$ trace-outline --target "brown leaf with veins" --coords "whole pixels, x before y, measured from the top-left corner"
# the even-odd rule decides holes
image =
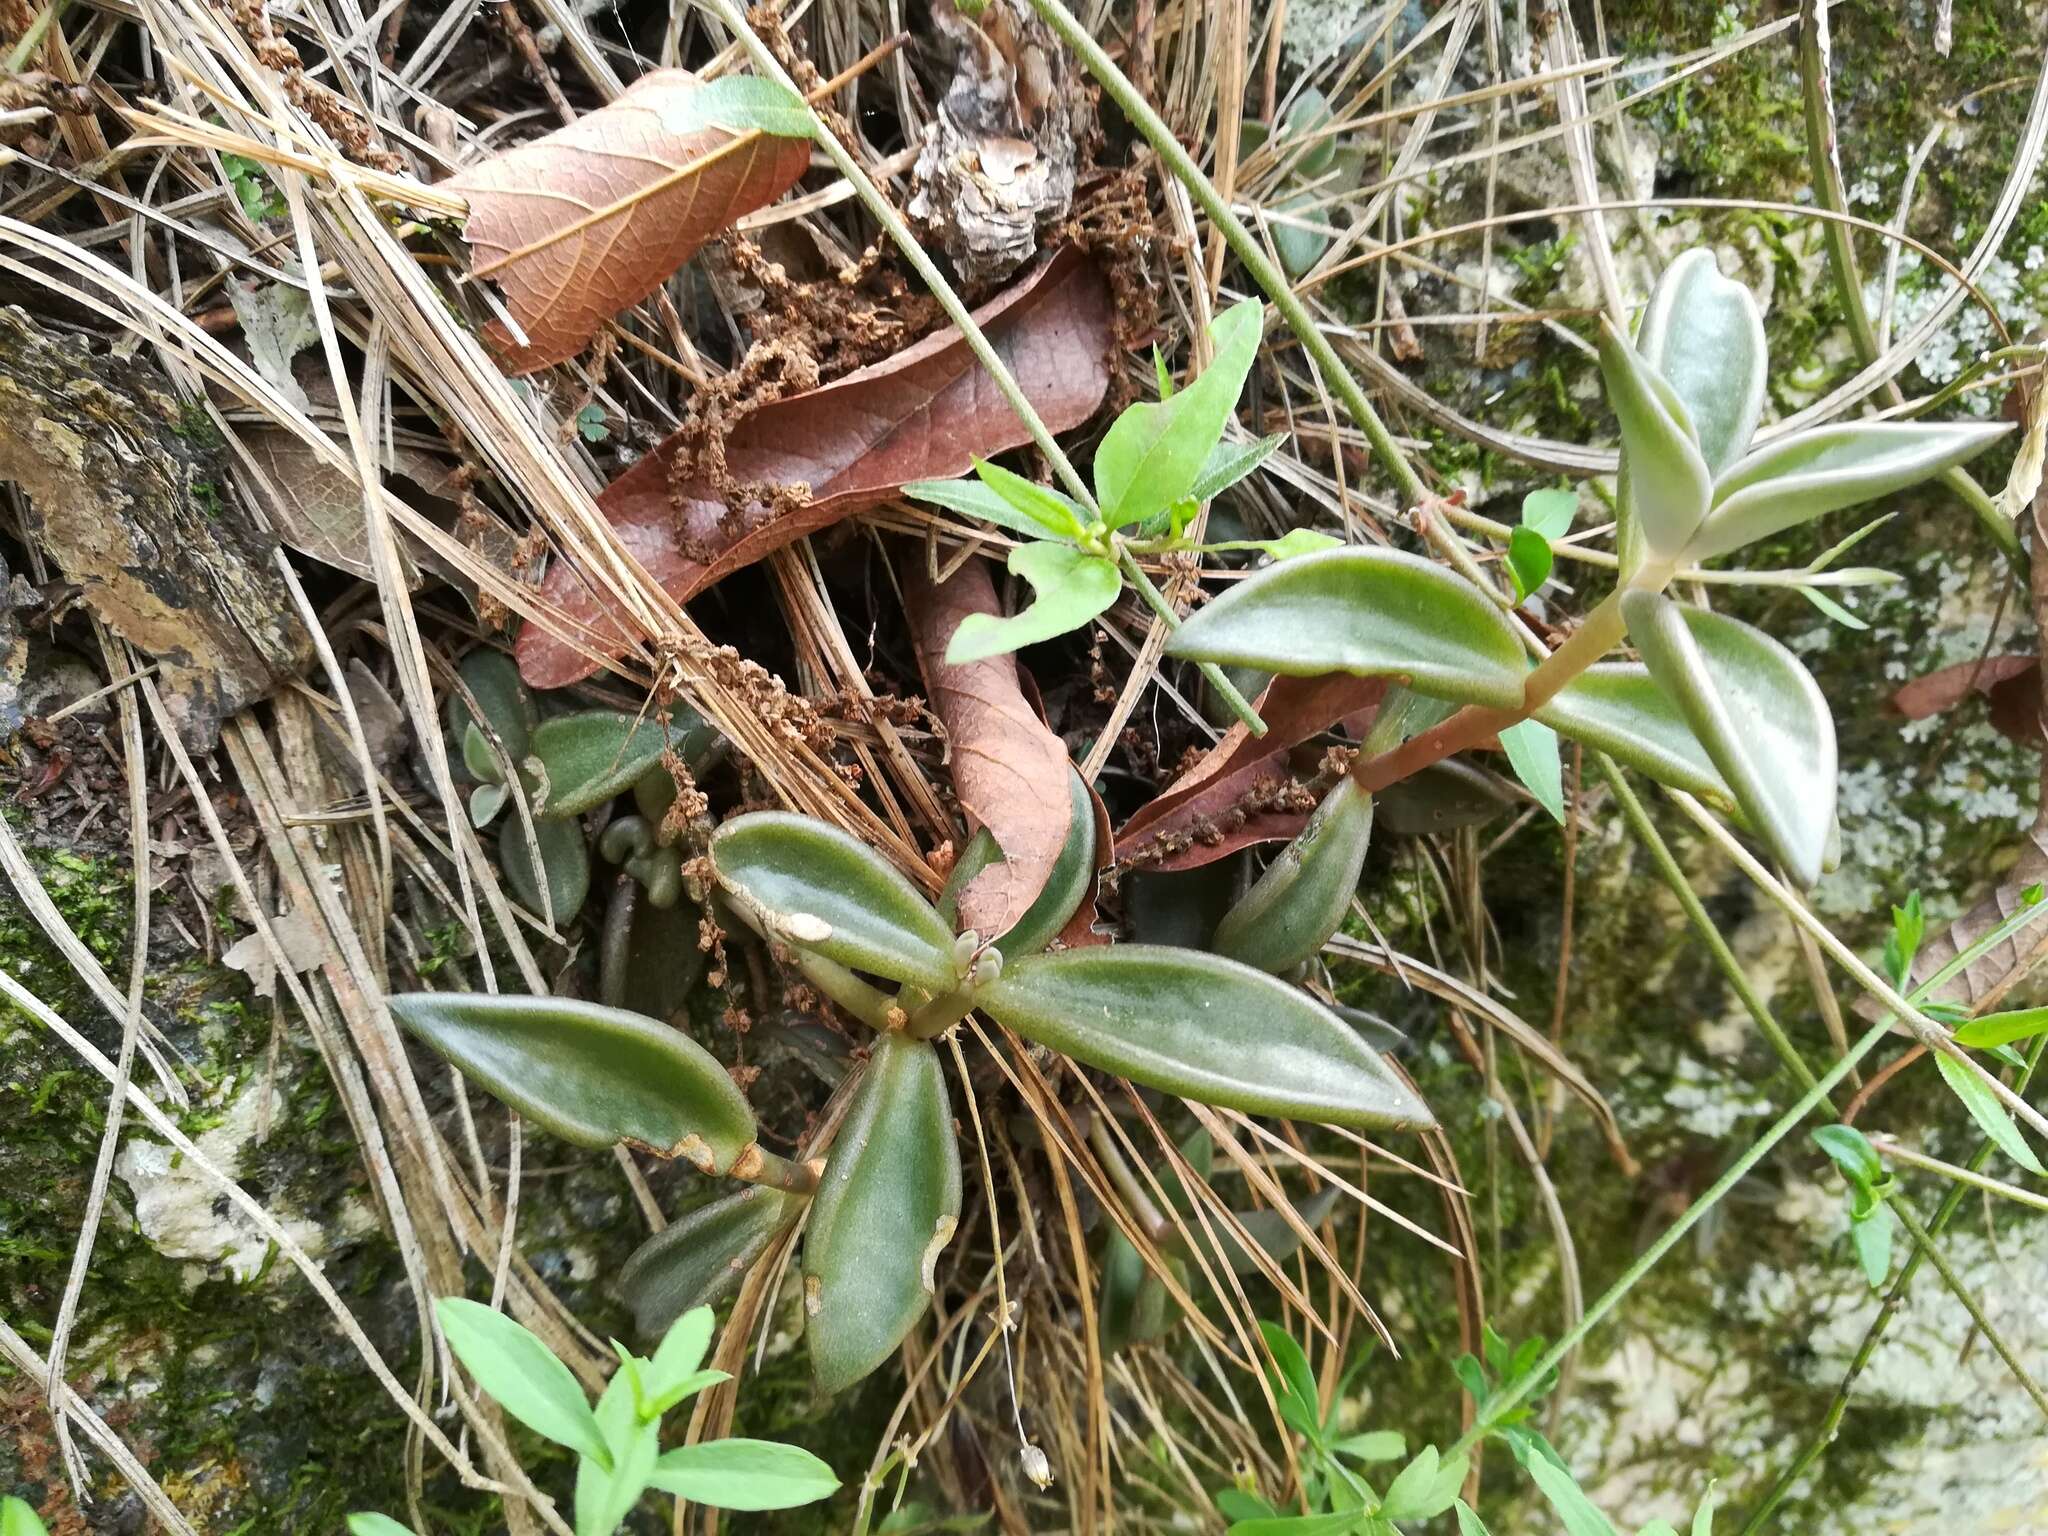
[[[638,79],[618,100],[553,132],[472,166],[442,185],[470,204],[464,234],[475,255],[475,274],[498,282],[515,323],[526,333],[524,346],[495,322],[487,331],[508,373],[524,374],[575,356],[609,318],[646,298],[709,238],[787,191],[809,165],[810,141],[695,126],[685,110],[704,83],[687,70],[663,68]]]
[[[598,500],[625,550],[678,601],[686,601],[727,574],[896,494],[907,481],[963,475],[974,461],[1026,443],[1030,435],[957,332],[947,328],[884,360],[818,389],[763,405],[738,421],[724,444],[727,469],[737,483],[806,484],[812,499],[795,512],[732,511],[704,479],[689,481],[671,498],[669,470],[681,438],[675,435],[610,486]],[[1069,248],[975,312],[977,321],[1051,431],[1069,430],[1090,418],[1106,394],[1113,315],[1107,282],[1089,259]],[[554,628],[528,623],[516,647],[521,673],[530,687],[555,688],[579,681],[603,665],[586,652],[616,659],[643,638],[623,629],[608,598],[566,561],[555,561],[539,594]],[[585,636],[583,647],[561,637]]]
[[[1066,842],[1072,816],[1071,763],[1063,742],[1047,727],[1026,697],[1015,656],[1007,654],[961,665],[946,664],[943,652],[960,622],[974,612],[1000,617],[1004,610],[984,561],[971,558],[941,586],[932,583],[920,550],[902,562],[902,586],[921,673],[934,710],[946,728],[949,745],[947,764],[957,797],[974,822],[992,832],[1005,857],[973,877],[961,890],[958,905],[960,924],[988,937],[1000,935],[1025,913],[1043,889]]]
[[[1377,708],[1387,680],[1338,674],[1314,678],[1277,678],[1256,704],[1269,729],[1264,737],[1252,737],[1242,723],[1235,724],[1195,766],[1129,819],[1116,837],[1117,863],[1139,862],[1147,871],[1168,872],[1201,867],[1253,843],[1291,839],[1304,825],[1309,811],[1246,809],[1262,784],[1289,778],[1288,754],[1334,725]]]

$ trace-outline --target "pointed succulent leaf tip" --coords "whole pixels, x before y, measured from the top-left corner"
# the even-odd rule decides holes
[[[1724,474],[1715,489],[1715,506],[1686,552],[1693,560],[1714,558],[1818,516],[1911,487],[1972,458],[2011,429],[2010,424],[1853,422],[1810,430],[1750,453]]]
[[[1089,1065],[1183,1097],[1257,1113],[1349,1126],[1426,1128],[1436,1123],[1414,1091],[1343,1022],[1303,991],[1223,956],[1157,945],[1127,944],[1056,952],[1019,960],[977,997],[984,1011],[1019,1034]]]
[[[1263,326],[1263,305],[1248,299],[1216,318],[1210,332],[1214,348],[1212,360],[1195,380],[1166,399],[1127,406],[1107,432],[1097,450],[1094,469],[1096,495],[1104,521],[1113,529],[1145,521],[1187,497],[1204,470],[1230,419],[1256,357]]]
[[[1750,825],[1799,886],[1811,886],[1821,875],[1837,794],[1836,740],[1830,711],[1813,678],[1788,650],[1765,634],[1729,618],[1675,602],[1660,595],[1636,591],[1621,598],[1628,632],[1655,680],[1672,697],[1732,791]]]
[[[1658,782],[1693,794],[1726,813],[1738,811],[1735,798],[1674,699],[1640,663],[1607,663],[1593,666],[1566,685],[1535,717],[1562,735],[1609,754]]]
[[[1604,324],[1599,357],[1609,400],[1620,424],[1623,457],[1633,512],[1643,542],[1651,556],[1674,559],[1707,513],[1712,481],[1699,447],[1697,431],[1673,389],[1610,324]]]
[[[756,1137],[752,1111],[722,1064],[686,1035],[636,1014],[572,999],[447,993],[394,994],[388,1004],[399,1023],[485,1089],[551,1133],[582,1147],[605,1148],[623,1142],[689,1161],[706,1172],[724,1171]]]
[[[807,817],[779,812],[758,812],[727,819],[711,837],[710,854],[718,881],[753,921],[844,966],[941,993],[957,981],[952,958],[954,935],[921,893],[902,874],[849,834]]]
[[[1316,954],[1348,914],[1369,846],[1373,819],[1372,797],[1347,775],[1330,791],[1300,834],[1274,859],[1242,899],[1228,911],[1218,925],[1210,947],[1217,953],[1274,975],[1285,972]]]
[[[1766,392],[1767,348],[1760,312],[1747,286],[1721,275],[1714,252],[1701,247],[1681,254],[1666,270],[1653,293],[1638,332],[1637,349],[1644,361],[1668,382],[1698,434],[1699,449],[1710,475],[1722,473],[1745,452],[1762,414]]]
[[[836,1392],[860,1380],[889,1357],[928,1308],[935,1286],[935,1261],[957,1225],[962,1187],[959,1153],[939,1058],[931,1045],[893,1032],[878,1041],[832,1149],[807,1228],[803,1263],[805,1324],[815,1376],[822,1391]]]
[[[1168,643],[1167,653],[1187,659],[1253,667],[1294,677],[1334,672],[1405,677],[1417,691],[1454,700],[1506,708],[1520,703],[1527,666],[1519,642],[1505,617],[1475,586],[1425,559],[1393,551],[1346,548],[1286,560],[1236,585],[1189,617]]]
[[[794,1222],[806,1202],[804,1197],[757,1184],[692,1210],[644,1243],[618,1272],[619,1293],[633,1309],[636,1331],[642,1338],[659,1337],[685,1312],[721,1300],[777,1235]]]

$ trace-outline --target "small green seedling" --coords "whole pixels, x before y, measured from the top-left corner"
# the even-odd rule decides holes
[[[1007,567],[1031,586],[1035,599],[1021,612],[1005,618],[974,614],[957,626],[945,658],[954,665],[1002,654],[1081,628],[1110,607],[1122,591],[1124,557],[1183,551],[1259,551],[1280,559],[1336,546],[1335,538],[1299,529],[1281,538],[1195,544],[1185,531],[1199,506],[1252,473],[1280,445],[1284,433],[1239,446],[1223,440],[1261,341],[1264,310],[1257,300],[1246,300],[1219,316],[1211,327],[1214,360],[1195,380],[1177,392],[1160,364],[1161,400],[1135,403],[1122,411],[1097,450],[1094,467],[1095,510],[990,462],[976,461],[977,480],[912,481],[904,493],[1019,534],[1027,541],[1012,550]]]
[[[1834,1124],[1817,1128],[1810,1134],[1843,1175],[1850,1185],[1849,1209],[1852,1245],[1871,1288],[1881,1288],[1890,1268],[1894,1217],[1885,1202],[1895,1187],[1895,1180],[1887,1173],[1875,1148],[1860,1131],[1848,1125]]]
[[[829,1466],[801,1447],[751,1439],[727,1439],[661,1450],[663,1418],[706,1387],[731,1379],[724,1371],[700,1368],[715,1325],[709,1307],[699,1307],[676,1319],[650,1358],[613,1343],[621,1363],[593,1409],[573,1375],[537,1336],[501,1312],[464,1298],[442,1298],[434,1308],[448,1345],[479,1386],[512,1418],[578,1455],[574,1505],[575,1536],[613,1536],[646,1492],[655,1491],[717,1509],[763,1512],[797,1507],[828,1497],[840,1484]],[[351,1515],[350,1536],[413,1536],[407,1528],[379,1513]]]

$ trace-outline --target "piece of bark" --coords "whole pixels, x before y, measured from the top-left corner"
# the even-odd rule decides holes
[[[1075,187],[1078,144],[1093,131],[1094,100],[1056,37],[1023,0],[991,0],[973,21],[959,14],[951,0],[933,0],[930,15],[950,76],[914,168],[909,214],[935,238],[969,287],[1001,281],[1037,254],[1039,235],[1068,216]]]
[[[194,427],[165,378],[146,362],[95,355],[84,338],[46,333],[21,308],[0,309],[0,479],[16,482],[28,500],[26,535],[36,543],[107,624],[159,664],[159,682],[182,739],[194,750],[210,749],[222,719],[264,695],[306,663],[311,644],[275,565],[276,539],[244,517],[226,491],[226,470],[204,417]]]

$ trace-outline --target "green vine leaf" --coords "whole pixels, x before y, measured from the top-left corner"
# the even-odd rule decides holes
[[[1198,378],[1165,400],[1130,405],[1119,416],[1098,447],[1094,467],[1095,491],[1104,521],[1112,530],[1147,520],[1188,497],[1232,415],[1254,361],[1263,330],[1263,307],[1258,300],[1246,300],[1216,318],[1211,327],[1214,357]]]
[[[575,1145],[603,1150],[621,1142],[667,1157],[680,1157],[705,1172],[724,1172],[755,1139],[754,1114],[722,1064],[687,1035],[635,1014],[573,999],[446,993],[407,993],[388,999],[393,1018],[471,1080],[543,1128]]]
[[[1317,953],[1349,912],[1369,846],[1373,822],[1373,798],[1347,776],[1330,791],[1302,831],[1276,856],[1249,890],[1220,920],[1210,945],[1215,953],[1275,975],[1289,971]]]
[[[1822,872],[1834,815],[1837,761],[1833,720],[1816,683],[1790,651],[1763,633],[1734,620],[1643,591],[1631,591],[1621,598],[1627,631],[1657,682],[1675,701],[1736,798],[1750,824],[1797,883],[1810,886]]]
[[[956,983],[952,932],[912,884],[877,854],[849,835],[810,818],[781,812],[759,812],[728,819],[711,838],[710,854],[719,883],[767,933],[852,968],[942,993]]]
[[[1087,1064],[1169,1093],[1245,1111],[1357,1127],[1427,1128],[1435,1122],[1420,1098],[1350,1028],[1301,990],[1220,955],[1156,945],[1127,944],[1046,954],[1019,960],[977,993],[984,1011],[1019,1034]]]
[[[1521,526],[1512,530],[1506,555],[1517,603],[1523,602],[1547,580],[1553,567],[1554,557],[1549,540],[1531,527]]]
[[[2006,1108],[1966,1065],[1937,1050],[1931,1054],[1943,1079],[1990,1140],[2013,1161],[2030,1173],[2041,1176],[2048,1171],[2024,1139]]]
[[[1519,705],[1527,667],[1519,642],[1505,617],[1476,587],[1427,560],[1395,551],[1346,548],[1284,561],[1238,584],[1189,617],[1167,645],[1168,654],[1187,659],[1253,667],[1290,676],[1316,676],[1332,672],[1405,677],[1419,693],[1509,709]]]
[[[1286,433],[1274,433],[1249,444],[1215,443],[1185,499],[1194,502],[1207,501],[1246,478],[1270,457],[1286,439]]]
[[[1972,458],[2010,430],[2010,424],[1853,422],[1815,429],[1755,451],[1732,467],[1717,484],[1712,512],[1686,552],[1694,560],[1711,559],[1821,515],[1908,488]]]
[[[1760,314],[1748,287],[1721,275],[1713,251],[1698,246],[1679,255],[1661,275],[1641,322],[1636,345],[1644,361],[1668,382],[1697,433],[1700,452],[1710,476],[1722,472],[1746,451],[1765,405],[1767,345]]]
[[[1035,600],[1018,614],[999,619],[985,613],[970,613],[957,626],[945,652],[947,664],[958,665],[1012,652],[1082,627],[1110,607],[1121,592],[1122,577],[1115,563],[1068,544],[1047,541],[1021,545],[1009,552],[1008,570],[1030,583]]]
[[[929,1307],[935,1283],[934,1265],[956,1227],[963,1188],[958,1149],[940,1061],[932,1045],[894,1033],[880,1037],[831,1152],[808,1226],[803,1263],[806,1330],[814,1373],[821,1389],[832,1394],[860,1380],[890,1356]]]
[[[738,1192],[689,1211],[641,1246],[618,1273],[618,1289],[634,1312],[636,1330],[641,1337],[660,1336],[682,1315],[723,1298],[777,1235],[794,1222],[807,1202],[805,1197],[754,1184]]]

